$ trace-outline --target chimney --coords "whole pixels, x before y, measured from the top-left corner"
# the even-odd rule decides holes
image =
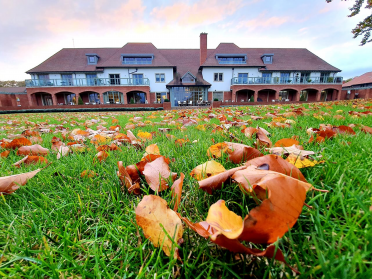
[[[200,36],[200,65],[201,65],[206,61],[207,55],[207,33],[201,33]]]

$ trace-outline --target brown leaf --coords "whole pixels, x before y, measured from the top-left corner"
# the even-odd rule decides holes
[[[266,149],[268,151],[273,154],[278,155],[287,155],[292,154],[306,156],[316,154],[312,151],[307,151],[299,148],[302,148],[302,146],[298,146],[294,145],[293,146],[287,147],[277,147]]]
[[[81,173],[80,177],[81,175],[81,178],[86,178],[84,177],[92,178],[98,175],[93,171],[89,170],[85,170]]]
[[[62,157],[67,156],[70,151],[70,148],[66,146],[61,145],[58,150],[57,159],[60,159]]]
[[[1,152],[0,155],[1,158],[7,158],[9,156],[10,152],[11,151],[8,150]]]
[[[94,159],[96,159],[96,157],[99,161],[100,162],[105,161],[109,155],[106,151],[101,151],[96,154]]]
[[[311,159],[305,158],[307,157],[297,156],[293,154],[290,154],[285,160],[291,164],[295,166],[299,169],[301,168],[312,167],[316,165],[317,164],[324,163],[324,161],[318,161]]]
[[[43,169],[38,169],[33,171],[25,173],[9,176],[4,177],[0,177],[0,194],[10,194],[17,190],[20,186],[18,185],[22,185],[22,186],[26,184],[28,180],[35,176],[36,174],[42,170]]]
[[[300,180],[304,182],[307,182],[300,170],[279,156],[275,155],[267,155],[262,157],[256,158],[245,163],[246,166],[255,166],[263,170],[268,170],[284,174]]]
[[[244,228],[242,233],[239,238],[242,241],[249,241],[257,244],[268,243],[272,243],[283,236],[296,222],[302,210],[306,197],[306,193],[313,185],[303,182],[294,178],[276,172],[253,169],[255,167],[250,167],[244,170],[234,173],[233,179],[237,181],[242,189],[247,193],[252,193],[254,197],[263,200],[259,206],[251,210],[244,220]]]
[[[141,194],[140,186],[138,182],[133,183],[133,182],[125,167],[124,168],[123,163],[124,162],[120,161],[116,164],[118,164],[118,169],[117,174],[119,177],[122,183],[122,185],[126,187],[129,193],[133,193],[133,194],[137,195]],[[139,180],[139,175],[138,178]]]
[[[171,174],[169,167],[169,166],[165,161],[163,156],[162,156],[151,162],[145,165],[143,173],[147,182],[152,190],[155,191],[162,191],[168,188],[169,186],[167,182],[164,180],[169,178]]]
[[[246,166],[243,166],[235,168],[228,170],[224,172],[200,181],[198,182],[199,186],[200,189],[207,192],[208,194],[212,194],[214,190],[220,189],[223,183],[224,183],[237,171],[246,168]]]
[[[286,263],[284,256],[280,249],[276,249],[275,245],[268,246],[264,251],[254,248],[249,248],[245,246],[237,239],[230,239],[222,234],[216,234],[218,231],[207,222],[203,221],[198,223],[193,223],[186,218],[182,217],[181,218],[190,228],[196,232],[201,236],[213,242],[221,247],[225,248],[234,253],[255,255],[256,256],[260,256],[270,258],[274,258],[279,261]],[[298,270],[292,269],[294,271],[298,273]],[[213,235],[217,235],[213,239],[212,238]]]
[[[176,212],[177,212],[181,199],[183,183],[185,175],[182,173],[180,174],[180,178],[176,180],[173,184],[171,188],[172,194],[172,198],[175,198],[174,208],[172,209]]]
[[[199,165],[192,170],[190,174],[194,178],[199,181],[205,179],[205,178],[213,176],[223,172],[226,171],[224,167],[219,163],[213,160],[200,165]]]
[[[333,131],[340,134],[349,134],[354,135],[356,134],[353,129],[347,126],[341,125],[342,126],[334,127],[332,129]]]
[[[20,167],[22,163],[27,165],[30,164],[47,163],[48,163],[48,160],[45,158],[41,156],[32,156],[26,155],[24,158],[13,164],[13,166],[18,167]]]
[[[229,160],[236,164],[238,164],[264,155],[261,152],[256,149],[246,145],[238,143],[226,142],[225,143],[227,144],[228,148],[229,156]]]
[[[37,144],[35,144],[33,145],[20,147],[17,151],[17,155],[39,155],[44,156],[48,155],[49,151],[49,149],[43,147]]]
[[[158,196],[150,195],[145,195],[136,208],[135,212],[136,216],[136,222],[143,230],[145,237],[151,241],[155,247],[161,246],[166,255],[171,256],[174,252],[174,258],[179,258],[177,246],[175,246],[173,242],[178,243],[182,242],[183,228],[181,220],[175,212],[168,208],[166,201]],[[173,241],[167,236],[174,237]],[[167,233],[167,234],[163,231],[163,227]]]
[[[295,145],[299,145],[299,142],[296,140],[287,138],[283,138],[285,139],[282,139],[278,141],[274,144],[274,147],[289,147]]]
[[[243,130],[242,131],[245,135],[248,138],[252,138],[253,135],[257,133],[258,129],[257,129],[253,127],[248,127]]]
[[[269,147],[269,149],[272,145],[272,143],[271,141],[261,129],[258,129],[257,133],[256,134],[256,144],[258,149],[261,146]]]
[[[4,142],[0,146],[6,149],[16,149],[23,146],[28,146],[32,145],[32,142],[26,138],[17,138],[8,143]]]
[[[365,133],[368,134],[366,133],[372,134],[372,128],[367,126],[362,125],[362,126],[361,130]]]

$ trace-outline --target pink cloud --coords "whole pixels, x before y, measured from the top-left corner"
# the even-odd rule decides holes
[[[239,9],[245,5],[257,1],[244,1],[240,0],[224,1],[213,0],[211,1],[199,1],[195,3],[190,5],[183,2],[179,2],[172,5],[160,8],[155,8],[151,11],[151,15],[156,19],[165,21],[168,23],[178,23],[182,25],[192,25],[192,26],[210,23],[214,23],[224,19],[228,16],[232,15]]]
[[[271,27],[270,28],[279,26],[290,21],[290,17],[286,16],[282,17],[275,16],[267,18],[265,18],[264,13],[253,19],[245,21],[242,21],[235,27],[240,28],[246,28],[252,31],[252,30],[259,29],[266,29],[267,27]]]

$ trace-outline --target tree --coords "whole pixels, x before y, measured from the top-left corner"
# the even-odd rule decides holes
[[[359,22],[356,26],[352,31],[354,35],[354,39],[358,37],[359,36],[363,36],[363,38],[361,42],[361,46],[365,45],[367,43],[372,42],[372,38],[370,38],[372,29],[372,12],[371,15],[367,16],[363,21]],[[365,0],[355,0],[354,6],[350,8],[351,13],[348,17],[352,17],[359,14],[363,5],[365,1]],[[365,8],[367,9],[371,9],[372,11],[372,0],[366,0],[367,4]],[[334,0],[325,0],[328,4]]]
[[[0,81],[0,87],[25,87],[25,81],[18,81],[12,80],[8,80],[6,81]]]

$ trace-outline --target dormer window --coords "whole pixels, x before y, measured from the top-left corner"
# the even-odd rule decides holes
[[[99,57],[97,54],[93,53],[88,53],[87,55],[86,53],[87,59],[87,64],[90,65],[96,65],[98,61]]]
[[[181,77],[181,82],[184,83],[195,83],[196,79],[196,77],[189,72],[188,72]]]
[[[273,62],[273,58],[274,54],[265,54],[261,56],[262,60],[263,60],[264,64],[272,64]]]
[[[219,64],[246,64],[247,62],[247,55],[243,54],[216,54],[216,58]]]
[[[121,56],[122,64],[133,65],[147,65],[152,64],[152,63],[154,56],[153,54],[122,54]]]

